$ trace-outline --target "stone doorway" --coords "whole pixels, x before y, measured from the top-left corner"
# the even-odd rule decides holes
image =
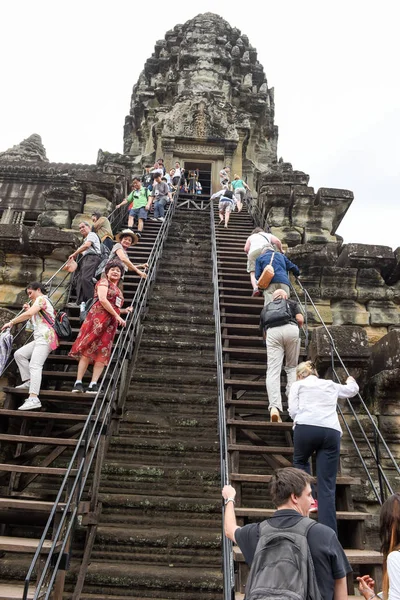
[[[199,169],[199,180],[202,186],[202,194],[211,195],[211,184],[212,166],[212,162],[204,162],[198,161],[194,162],[185,160],[184,165],[186,177],[187,179],[189,171]]]

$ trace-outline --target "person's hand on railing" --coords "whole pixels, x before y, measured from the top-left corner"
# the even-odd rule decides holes
[[[356,381],[355,378],[349,375],[346,380],[346,383],[353,381]]]
[[[118,315],[117,317],[117,321],[118,325],[122,326],[123,328],[126,324],[126,322],[123,318],[122,320],[122,317]]]
[[[225,485],[222,490],[222,495],[225,501],[225,503],[229,500],[227,499],[234,501],[236,494],[236,490],[230,485]]]

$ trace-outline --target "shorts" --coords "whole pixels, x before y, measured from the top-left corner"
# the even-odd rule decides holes
[[[243,201],[245,197],[246,193],[246,192],[245,188],[241,187],[237,188],[234,191],[235,198],[239,201]]]
[[[233,211],[235,207],[235,205],[233,202],[226,200],[222,200],[224,201],[220,201],[219,206],[219,211],[222,212],[227,212],[229,213]]]
[[[227,186],[229,183],[229,179],[221,179],[220,181],[220,185],[223,187]]]
[[[147,220],[148,211],[147,211],[144,206],[139,208],[133,208],[129,210],[129,216],[139,219]]]

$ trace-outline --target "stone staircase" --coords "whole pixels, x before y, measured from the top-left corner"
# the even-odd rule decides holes
[[[81,599],[87,600],[101,597],[116,600],[123,598],[194,599],[220,599],[222,594],[219,452],[217,433],[217,400],[214,349],[213,290],[211,275],[210,217],[208,211],[177,210],[166,243],[152,294],[133,377],[118,430],[111,440],[102,475],[101,489],[102,513]]]

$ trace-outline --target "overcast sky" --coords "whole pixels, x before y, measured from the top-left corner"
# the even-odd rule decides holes
[[[281,0],[245,1],[203,0],[198,4],[180,0],[152,5],[138,0],[78,0],[15,0],[1,3],[0,12],[2,27],[1,37],[0,152],[18,143],[33,133],[40,133],[50,161],[95,163],[99,148],[112,152],[122,152],[124,118],[128,113],[132,88],[153,48],[156,40],[164,38],[166,31],[202,12],[215,12],[248,36],[266,73],[269,87],[275,87],[276,123],[279,128],[278,155],[310,175],[310,183],[316,190],[320,187],[346,188],[354,191],[355,199],[338,231],[348,241],[398,246],[400,215],[399,191],[400,183],[399,39],[396,1],[346,0]]]

